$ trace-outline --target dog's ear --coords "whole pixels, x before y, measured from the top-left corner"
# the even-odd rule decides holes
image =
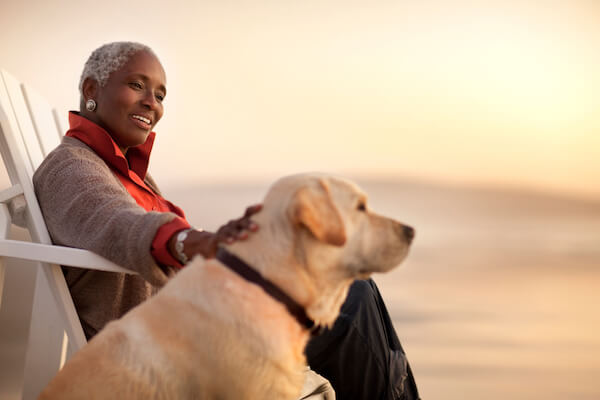
[[[333,202],[331,196],[328,186],[323,180],[319,180],[317,184],[303,187],[295,193],[292,208],[292,220],[298,225],[304,226],[319,240],[326,243],[337,246],[341,246],[345,244],[346,240],[345,227],[339,212]]]

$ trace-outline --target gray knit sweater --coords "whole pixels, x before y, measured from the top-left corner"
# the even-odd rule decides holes
[[[158,265],[151,254],[151,244],[159,227],[177,216],[171,213],[148,212],[139,206],[104,161],[89,147],[77,139],[66,136],[60,145],[49,154],[34,174],[33,180],[37,197],[52,239],[55,244],[86,249],[94,252],[125,268],[137,271],[136,275],[63,267],[63,271],[85,333],[88,338],[94,335],[109,321],[118,318],[156,292],[175,273],[172,268]],[[147,175],[145,181],[155,192],[159,193],[152,179]]]

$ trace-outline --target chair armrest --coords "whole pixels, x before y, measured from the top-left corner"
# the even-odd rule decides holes
[[[0,257],[11,257],[15,258],[83,268],[114,272],[118,272],[132,274],[136,274],[136,272],[123,268],[100,256],[90,251],[81,249],[55,245],[49,245],[13,240],[0,240]]]

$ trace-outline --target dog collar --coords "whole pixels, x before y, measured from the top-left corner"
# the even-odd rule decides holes
[[[264,278],[254,269],[242,260],[222,247],[217,250],[216,258],[229,268],[247,280],[261,287],[268,294],[276,300],[282,303],[287,309],[290,314],[295,317],[300,324],[310,331],[313,336],[319,334],[323,329],[307,316],[303,307],[301,306],[278,287],[270,281]]]

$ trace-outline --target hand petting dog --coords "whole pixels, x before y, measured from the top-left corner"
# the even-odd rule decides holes
[[[251,217],[262,209],[262,204],[256,204],[247,208],[244,215],[240,218],[231,220],[219,228],[215,233],[202,230],[191,230],[185,238],[183,251],[189,261],[196,255],[199,254],[206,258],[214,258],[220,243],[231,244],[237,240],[245,240],[249,237],[249,233],[255,232],[260,228],[257,224],[251,220]],[[168,247],[171,254],[176,255],[175,247],[177,234],[175,234],[169,241]]]

